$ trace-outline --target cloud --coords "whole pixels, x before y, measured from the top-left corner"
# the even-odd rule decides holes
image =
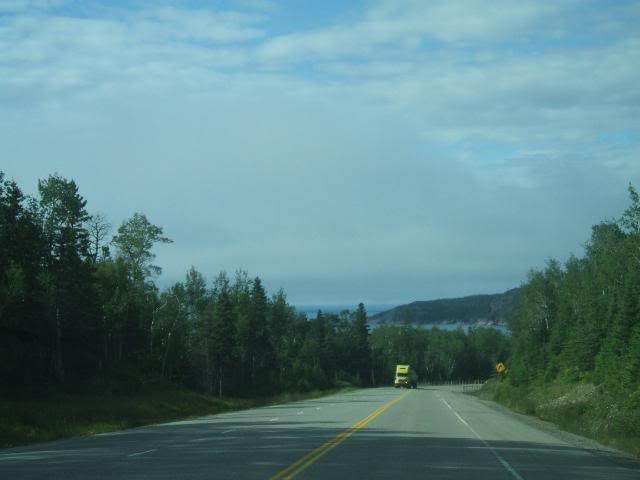
[[[0,119],[0,154],[5,172],[29,190],[37,178],[54,171],[76,179],[92,210],[106,211],[114,224],[142,210],[176,242],[159,250],[158,263],[164,266],[164,282],[179,280],[191,263],[209,275],[241,267],[265,277],[271,288],[285,287],[294,301],[404,301],[504,289],[518,284],[530,266],[541,265],[546,257],[578,252],[593,223],[624,210],[627,181],[640,182],[640,92],[637,80],[640,36],[632,21],[572,3],[502,2],[483,7],[477,2],[378,2],[359,13],[312,31],[291,29],[293,33],[274,37],[271,6],[204,10],[184,6],[91,10],[84,16],[32,10],[0,18]]]
[[[494,42],[516,33],[525,36],[530,35],[528,28],[557,13],[560,9],[556,3],[546,2],[520,2],[498,1],[489,3],[473,0],[460,2],[430,1],[381,1],[358,21],[346,24],[339,24],[309,32],[297,32],[270,39],[262,44],[257,52],[258,59],[264,62],[283,61],[308,61],[314,58],[342,58],[357,55],[377,55],[379,48],[392,47],[403,50],[416,51],[424,42],[435,41],[444,43],[477,42]]]
[[[45,10],[62,5],[69,0],[4,0],[0,5],[0,13],[14,13],[27,10]]]
[[[0,49],[6,53],[0,61],[0,96],[13,104],[38,102],[46,98],[60,100],[60,96],[83,94],[90,90],[100,95],[114,93],[123,88],[158,88],[183,80],[197,82],[217,71],[246,65],[249,53],[239,45],[264,35],[257,25],[262,22],[262,17],[234,12],[209,12],[165,7],[142,11],[119,12],[114,16],[100,17],[46,16],[31,14],[17,15],[0,22]]]
[[[387,0],[367,15],[366,22],[379,25],[378,30],[389,30],[403,36],[407,33],[418,35],[423,38],[433,38],[443,42],[475,41],[479,40],[492,41],[510,37],[515,33],[519,35],[526,35],[530,27],[561,10],[557,2],[513,2],[500,0],[489,3],[478,0],[467,0],[456,2],[449,2],[445,0],[426,2],[415,0],[400,2]]]
[[[173,40],[186,41],[203,41],[217,43],[233,43],[250,41],[264,36],[264,31],[256,26],[264,21],[264,17],[252,14],[241,13],[233,11],[223,12],[214,12],[207,10],[188,10],[172,7],[161,7],[150,10],[143,10],[134,17],[131,31],[135,32],[144,40],[160,39],[164,42]]]
[[[412,115],[423,125],[425,138],[450,144],[473,140],[535,143],[541,141],[591,142],[609,131],[625,129],[636,116],[639,107],[640,91],[636,81],[637,71],[629,62],[630,58],[640,57],[640,41],[633,39],[605,47],[579,52],[552,52],[545,55],[521,55],[467,65],[449,61],[404,66],[389,78],[374,74],[382,68],[376,64],[368,64],[367,69],[376,68],[372,76],[368,70],[360,77],[361,87],[372,96]]]
[[[235,0],[235,2],[238,6],[253,10],[268,12],[278,11],[279,7],[277,3],[273,1],[267,0]]]

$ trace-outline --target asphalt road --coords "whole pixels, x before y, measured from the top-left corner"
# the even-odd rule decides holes
[[[472,397],[451,389],[431,387],[410,391],[383,388],[364,390],[329,397],[123,431],[17,448],[0,450],[0,479],[270,479],[295,478],[328,479],[387,478],[524,480],[535,479],[640,479],[640,468],[635,461],[575,446],[553,432],[537,428]]]

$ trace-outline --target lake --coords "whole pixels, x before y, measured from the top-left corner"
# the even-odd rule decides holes
[[[348,310],[351,312],[357,310],[357,303],[355,304],[339,304],[317,305],[309,304],[311,305],[294,305],[297,312],[305,314],[309,319],[317,317],[316,316],[319,309],[324,313],[331,313],[338,314],[344,310]],[[368,318],[378,313],[394,308],[397,305],[380,304],[365,305],[365,308],[367,312]]]

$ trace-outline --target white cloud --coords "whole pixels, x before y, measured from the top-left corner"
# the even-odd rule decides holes
[[[112,17],[78,18],[67,16],[17,15],[0,22],[0,50],[7,53],[0,59],[0,96],[11,98],[14,104],[24,101],[27,105],[50,96],[84,94],[89,89],[103,95],[106,88],[116,95],[119,89],[155,88],[185,81],[191,83],[209,79],[217,71],[246,65],[249,53],[239,45],[263,35],[256,25],[262,21],[259,17],[231,12],[210,13],[163,8],[151,11],[127,13],[125,19]],[[219,44],[212,48],[211,42]]]
[[[556,2],[521,2],[501,1],[487,2],[476,0],[453,2],[442,0],[428,2],[411,0],[401,1],[381,1],[358,21],[347,24],[338,24],[311,32],[298,32],[269,39],[258,49],[257,58],[264,62],[309,60],[315,57],[339,58],[355,55],[375,55],[378,49],[385,46],[392,46],[398,49],[416,50],[423,42],[433,40],[448,43],[480,41],[492,42],[516,34],[526,36],[530,34],[527,29],[545,18],[557,13],[561,9]]]
[[[264,36],[264,32],[256,26],[264,21],[264,17],[255,15],[235,12],[214,12],[207,10],[188,10],[171,7],[162,7],[151,10],[144,10],[132,19],[131,31],[144,40],[165,42],[173,40],[194,41],[205,41],[217,43],[231,43],[244,42],[257,39]]]
[[[262,11],[267,12],[271,12],[278,11],[279,7],[277,3],[273,1],[267,0],[235,0],[235,2],[238,6],[252,10]]]
[[[640,88],[638,81],[639,32],[619,24],[604,41],[548,45],[541,22],[553,24],[554,32],[571,31],[571,20],[559,18],[552,8],[570,9],[573,4],[446,2],[381,2],[354,18],[313,31],[297,31],[282,37],[269,36],[269,9],[259,9],[260,14],[167,7],[133,11],[113,10],[84,18],[27,12],[0,18],[0,153],[6,173],[28,189],[38,178],[56,170],[77,180],[92,209],[106,211],[115,225],[134,211],[143,210],[177,242],[163,249],[158,259],[170,279],[180,279],[186,266],[194,263],[208,273],[240,267],[279,281],[300,300],[312,294],[296,285],[320,288],[318,281],[363,293],[362,284],[378,293],[382,284],[394,301],[438,296],[470,293],[514,286],[535,263],[579,249],[591,223],[621,212],[627,180],[639,180]]]
[[[9,12],[13,13],[28,10],[44,10],[61,5],[68,2],[68,0],[3,0],[0,3],[0,13],[5,12]]]

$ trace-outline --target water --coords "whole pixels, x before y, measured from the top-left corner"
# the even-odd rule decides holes
[[[486,324],[480,323],[475,324],[453,323],[454,324],[446,323],[441,324],[430,324],[418,325],[422,328],[431,329],[436,327],[442,330],[452,331],[456,330],[461,327],[466,334],[470,328],[493,328],[502,332],[503,333],[509,333],[509,329],[503,325]]]
[[[357,309],[357,305],[341,304],[334,304],[330,305],[295,305],[297,312],[305,314],[308,319],[315,319],[319,309],[324,313],[338,314],[345,309],[353,312]],[[496,325],[481,323],[468,324],[459,322],[454,323],[436,323],[416,324],[415,327],[427,329],[437,328],[448,331],[454,331],[461,327],[466,334],[470,327],[476,328],[483,327],[487,327],[494,328],[506,334],[510,333],[509,329],[503,325]],[[381,304],[365,305],[369,318],[378,313],[392,309],[396,305]],[[370,323],[370,328],[375,328],[381,324],[378,323]],[[401,326],[401,323],[387,323],[391,325]]]
[[[317,314],[318,310],[320,310],[325,313],[339,314],[341,311],[346,310],[353,312],[357,310],[357,304],[331,304],[327,305],[295,305],[297,312],[305,314],[310,319],[315,318]],[[367,316],[370,317],[374,315],[388,310],[395,307],[395,305],[381,304],[374,305],[364,305],[367,312]]]
[[[426,323],[424,324],[414,324],[415,327],[427,329],[439,328],[441,330],[450,331],[454,331],[460,328],[467,334],[470,328],[493,328],[505,334],[510,334],[510,330],[505,325],[499,325],[480,323],[469,324],[463,323]],[[387,325],[402,326],[400,323],[387,323]],[[371,325],[372,328],[375,328],[381,324],[376,323]]]

